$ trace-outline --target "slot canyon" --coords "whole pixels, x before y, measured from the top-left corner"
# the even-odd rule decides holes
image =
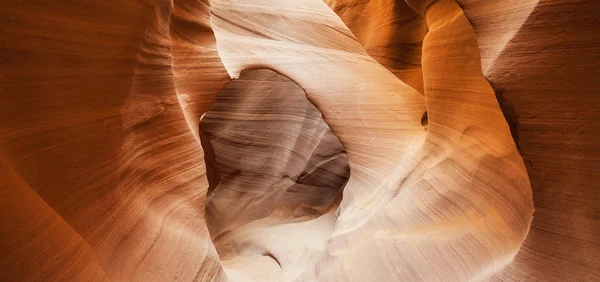
[[[0,0],[0,281],[276,281],[600,281],[600,159],[600,0]]]

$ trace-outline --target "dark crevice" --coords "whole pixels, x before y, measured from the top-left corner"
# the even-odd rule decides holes
[[[493,89],[500,108],[506,121],[507,121],[513,140],[516,146],[518,151],[521,152],[520,144],[521,142],[518,134],[519,126],[519,122],[518,115],[513,105],[512,105],[505,99],[503,94],[504,90],[498,86],[494,84],[488,80],[488,82]]]
[[[279,266],[281,269],[281,264],[277,258],[270,252],[266,252],[261,255],[263,256],[267,256],[273,259]]]
[[[421,124],[424,128],[426,132],[427,131],[428,125],[428,116],[427,111],[425,111],[422,116],[421,120]]]

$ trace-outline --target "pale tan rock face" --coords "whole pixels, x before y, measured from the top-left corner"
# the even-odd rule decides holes
[[[59,3],[20,0],[0,4],[0,281],[470,281],[600,281],[600,230],[596,160],[600,158],[597,97],[600,36],[596,35],[598,1],[488,1],[478,0],[396,1],[326,0],[237,0],[63,1]]]

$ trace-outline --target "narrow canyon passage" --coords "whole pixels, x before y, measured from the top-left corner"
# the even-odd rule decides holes
[[[358,281],[600,281],[600,174],[596,166],[600,156],[600,51],[600,0],[133,0],[111,1],[67,0],[0,0],[0,277],[0,281],[219,281]]]

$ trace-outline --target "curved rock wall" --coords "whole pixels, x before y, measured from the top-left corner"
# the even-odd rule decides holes
[[[502,280],[528,281],[535,279],[550,281],[594,281],[600,279],[600,225],[598,193],[600,179],[593,163],[600,157],[599,115],[600,101],[596,94],[599,82],[597,69],[600,62],[600,38],[591,26],[600,26],[600,3],[596,1],[509,1],[505,6],[481,1],[462,1],[466,15],[470,18],[479,39],[484,73],[504,102],[513,112],[512,118],[515,125],[521,152],[525,160],[531,181],[536,209],[530,233],[515,261],[498,277]],[[503,46],[498,41],[500,37],[511,38]]]
[[[458,0],[475,31],[481,55],[482,71],[493,87],[524,159],[531,179],[536,209],[530,233],[515,261],[495,278],[504,281],[529,281],[533,279],[548,281],[591,281],[599,279],[597,267],[600,248],[594,238],[600,236],[597,215],[598,207],[594,195],[599,183],[590,161],[598,156],[596,147],[598,136],[595,126],[598,115],[597,99],[594,94],[598,84],[597,74],[592,70],[599,64],[598,52],[590,51],[600,44],[600,39],[590,27],[599,25],[597,11],[600,7],[596,1],[496,1]],[[385,1],[339,1],[326,1],[365,45],[358,34],[364,33],[378,21],[395,22],[404,18],[378,12],[379,17],[374,16],[357,18],[361,10],[388,10],[391,5]],[[396,44],[389,38],[384,44],[392,54]],[[408,1],[414,8],[423,2]],[[378,55],[369,53],[376,59]],[[392,72],[391,67],[382,62]]]
[[[209,108],[217,93],[229,80],[216,52],[214,37],[210,28],[207,2],[162,0],[153,2],[133,1],[122,2],[66,1],[55,3],[44,1],[12,1],[1,6],[2,27],[0,137],[0,153],[3,159],[2,232],[0,267],[4,281],[64,281],[103,280],[128,281],[211,280],[224,277],[204,220],[204,208],[207,184],[202,152],[197,134],[197,125],[201,114]],[[11,200],[20,205],[4,205]]]

